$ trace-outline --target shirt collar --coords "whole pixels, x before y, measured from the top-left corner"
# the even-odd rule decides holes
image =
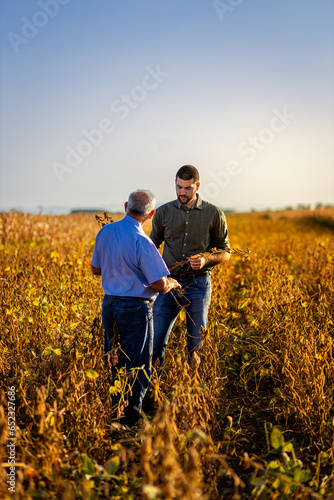
[[[140,227],[141,227],[141,224],[134,218],[128,215],[127,214],[124,218],[125,221],[135,226]]]
[[[197,199],[195,205],[190,209],[194,209],[196,208],[202,210],[202,200],[199,194],[197,194]],[[180,209],[185,206],[180,202],[178,198],[174,201],[176,201],[176,205],[178,209]]]

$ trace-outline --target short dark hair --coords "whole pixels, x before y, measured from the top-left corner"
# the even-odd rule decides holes
[[[176,178],[178,178],[183,180],[187,180],[194,179],[195,183],[199,181],[199,175],[198,171],[194,166],[190,165],[185,165],[180,168],[176,174]]]

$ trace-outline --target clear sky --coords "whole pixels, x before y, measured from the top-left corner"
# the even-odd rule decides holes
[[[334,2],[330,0],[9,0],[0,2],[1,30],[0,124],[0,207],[92,207],[121,208],[130,192],[141,187],[153,191],[159,204],[175,198],[174,175],[183,164],[194,164],[200,172],[202,198],[225,208],[239,209],[294,206],[300,203],[334,203],[334,95],[333,60]]]

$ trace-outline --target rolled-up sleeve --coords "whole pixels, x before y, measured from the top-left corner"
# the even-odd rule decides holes
[[[226,218],[222,210],[218,207],[216,207],[216,213],[213,219],[212,225],[210,229],[210,243],[211,248],[215,248],[219,249],[226,250],[230,248],[229,243],[228,230],[227,225]]]

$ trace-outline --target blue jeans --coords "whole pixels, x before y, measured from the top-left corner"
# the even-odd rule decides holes
[[[149,378],[151,374],[151,362],[153,346],[153,316],[151,300],[134,297],[121,297],[106,294],[103,299],[102,308],[102,322],[105,334],[105,354],[111,350],[111,344],[114,333],[113,330],[116,323],[120,336],[121,347],[125,355],[123,358],[127,373],[133,368],[144,367]],[[142,370],[138,370],[136,378],[132,388],[132,392],[129,397],[128,405],[125,409],[125,414],[124,423],[132,427],[140,417],[140,412],[142,405],[142,401],[149,385],[149,380]]]
[[[190,354],[195,350],[200,343],[201,338],[200,333],[201,326],[206,329],[208,313],[211,297],[211,276],[209,275],[183,281],[179,281],[182,287],[183,297],[179,297],[175,289],[165,294],[159,294],[153,305],[154,329],[154,336],[152,365],[159,359],[161,367],[164,363],[165,351],[170,333],[174,323],[182,307],[184,307],[186,312],[187,338],[187,347]]]

